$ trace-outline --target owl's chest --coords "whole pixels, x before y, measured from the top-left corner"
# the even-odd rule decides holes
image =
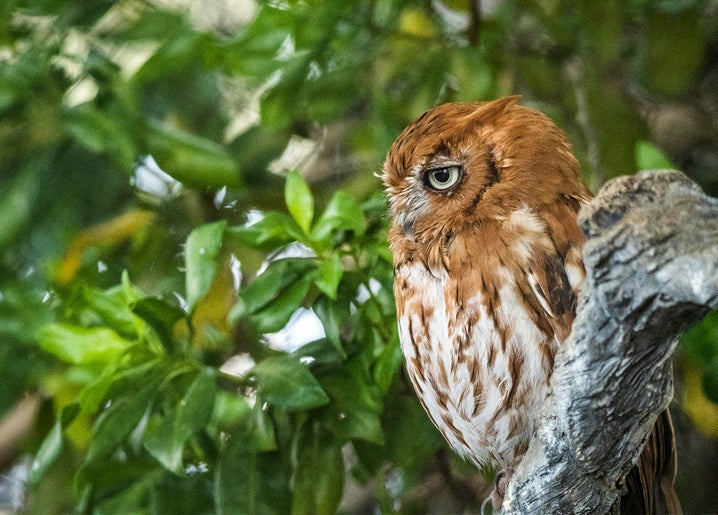
[[[469,271],[461,277],[452,277],[447,270],[428,270],[425,266],[409,263],[397,268],[395,281],[400,339],[408,373],[419,398],[433,422],[457,451],[477,463],[492,462],[511,467],[522,455],[533,430],[533,419],[547,393],[550,370],[542,364],[546,350],[552,344],[533,322],[531,311],[521,297],[520,288],[510,280],[504,270],[496,269],[491,271],[497,282],[491,281],[480,271]]]

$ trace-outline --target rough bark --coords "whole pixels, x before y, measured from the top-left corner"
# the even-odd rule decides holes
[[[541,423],[527,453],[508,484],[503,506],[503,513],[604,513],[610,511],[620,497],[624,478],[637,459],[659,414],[669,405],[673,392],[671,359],[681,332],[700,320],[708,310],[718,308],[718,200],[706,196],[698,186],[678,171],[656,170],[616,179],[605,185],[591,204],[582,210],[578,220],[587,238],[584,253],[587,280],[580,296],[572,333],[557,358],[552,381],[552,394],[544,408]]]

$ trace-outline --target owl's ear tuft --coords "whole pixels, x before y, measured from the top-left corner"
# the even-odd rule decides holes
[[[466,117],[473,121],[479,121],[483,123],[490,120],[495,120],[517,103],[521,97],[520,95],[514,95],[482,103],[471,113]]]

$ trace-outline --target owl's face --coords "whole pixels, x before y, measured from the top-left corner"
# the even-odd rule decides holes
[[[579,166],[563,133],[543,114],[516,104],[517,96],[486,103],[450,103],[433,108],[417,119],[401,133],[391,148],[384,166],[383,178],[390,199],[395,231],[400,231],[407,240],[425,244],[446,236],[447,231],[453,231],[492,219],[504,217],[523,207],[539,209],[541,205],[554,202],[562,192],[573,193],[581,183],[578,172]]]

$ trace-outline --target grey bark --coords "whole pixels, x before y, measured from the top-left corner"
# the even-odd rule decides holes
[[[577,315],[569,338],[557,357],[552,382],[552,393],[545,406],[540,424],[525,457],[508,483],[502,513],[606,513],[620,497],[623,479],[637,459],[659,414],[669,405],[673,392],[671,358],[682,331],[701,320],[708,310],[718,308],[718,200],[707,196],[680,171],[656,170],[616,179],[606,184],[594,200],[579,213],[579,224],[588,238],[583,252],[587,279],[579,297]]]

